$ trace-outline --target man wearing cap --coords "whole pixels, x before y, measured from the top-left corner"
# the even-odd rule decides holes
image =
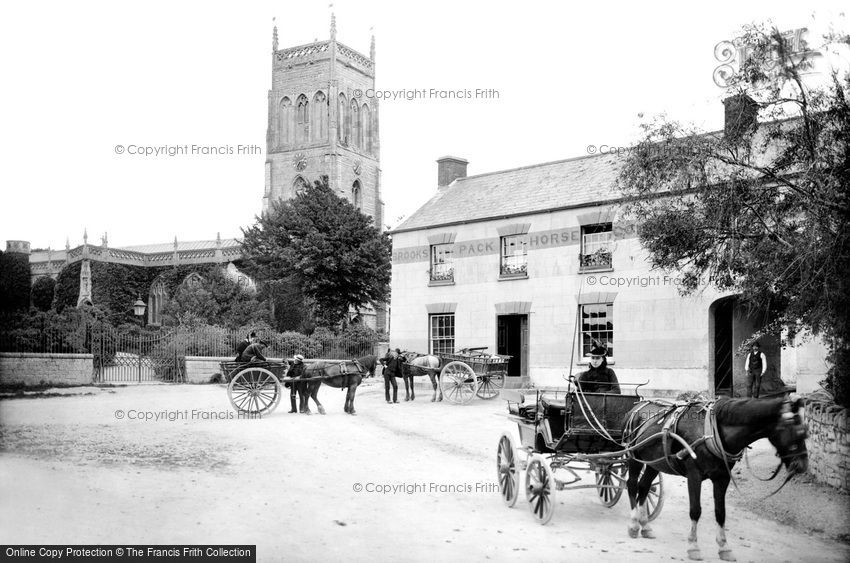
[[[290,378],[300,378],[304,376],[305,367],[303,362],[304,358],[302,354],[296,354],[293,359],[292,365],[286,375]],[[303,400],[304,389],[302,388],[305,383],[292,382],[285,384],[290,387],[290,393],[291,409],[288,413],[297,413],[298,411],[296,399],[296,393],[301,392]]]
[[[607,366],[607,348],[600,346],[596,346],[591,350],[590,365],[590,369],[580,374],[578,379],[582,392],[591,393],[598,393],[621,394],[621,392],[615,372]]]
[[[398,403],[398,385],[396,381],[396,377],[402,377],[402,363],[403,359],[400,354],[400,350],[398,348],[388,350],[387,356],[380,361],[384,364],[383,374],[385,385],[385,398],[387,403]],[[390,386],[393,391],[392,402],[390,399]]]
[[[267,345],[255,336],[251,344],[248,345],[241,353],[237,361],[244,363],[255,361],[266,361],[266,359],[262,352]]]
[[[256,337],[256,333],[253,331],[247,335],[246,339],[242,341],[237,345],[236,350],[236,357],[235,361],[239,362],[242,354],[245,350],[253,341]]]

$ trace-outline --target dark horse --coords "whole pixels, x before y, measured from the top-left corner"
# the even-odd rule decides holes
[[[318,362],[305,366],[304,378],[310,380],[299,384],[304,386],[304,391],[301,395],[301,412],[309,412],[308,399],[312,398],[321,414],[325,414],[325,409],[317,398],[318,390],[322,383],[331,387],[347,390],[344,409],[347,414],[355,415],[354,400],[357,388],[368,371],[360,361],[362,359],[368,363],[369,356],[359,359],[347,360],[340,362]]]
[[[379,362],[378,355],[367,355],[356,359],[366,371],[368,375],[365,377],[375,377],[375,369]]]
[[[693,560],[702,560],[697,540],[697,525],[701,514],[700,495],[701,483],[706,479],[712,480],[717,528],[716,538],[720,559],[727,561],[736,561],[725,535],[725,496],[731,477],[731,470],[745,448],[756,440],[767,438],[777,451],[780,466],[784,464],[788,472],[787,482],[794,474],[806,472],[808,460],[805,439],[807,434],[803,416],[803,401],[799,399],[792,401],[788,396],[768,399],[736,399],[722,398],[713,403],[695,402],[680,405],[642,400],[630,411],[624,430],[624,443],[633,448],[628,463],[627,487],[631,508],[629,535],[634,538],[640,533],[645,538],[656,537],[648,523],[646,500],[652,482],[659,472],[682,475],[688,479],[691,527],[688,539],[688,557]],[[687,449],[678,438],[689,444]]]

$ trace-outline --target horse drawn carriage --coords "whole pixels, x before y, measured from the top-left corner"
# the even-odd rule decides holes
[[[509,361],[512,356],[485,354],[486,347],[462,349],[453,353],[444,352],[433,355],[425,355],[409,352],[404,353],[406,361],[401,365],[406,387],[409,380],[412,388],[412,377],[424,375],[429,375],[435,392],[433,401],[437,399],[437,393],[439,389],[439,401],[445,396],[453,404],[467,404],[476,396],[483,399],[492,399],[498,396],[499,392],[503,387]]]
[[[371,367],[374,371],[374,355],[354,360],[328,361],[311,363],[308,367],[306,376],[298,378],[285,377],[290,367],[287,361],[252,361],[247,363],[230,361],[220,362],[221,373],[228,384],[228,398],[234,409],[241,414],[252,416],[264,416],[272,413],[279,404],[282,393],[282,384],[294,382],[308,384],[309,388],[304,390],[316,404],[320,413],[324,415],[324,409],[317,397],[318,387],[323,383],[332,387],[347,388],[345,412],[355,415],[353,403],[357,387],[370,368],[366,361],[372,361]],[[305,395],[303,406],[307,407]]]
[[[627,476],[627,452],[621,444],[623,423],[630,410],[642,399],[637,393],[637,384],[632,394],[585,393],[572,384],[567,389],[537,390],[532,394],[525,394],[517,390],[503,390],[500,395],[507,401],[510,420],[517,424],[517,432],[505,431],[500,438],[497,449],[497,465],[500,493],[507,507],[513,507],[519,495],[521,474],[524,470],[526,499],[533,515],[543,525],[550,520],[554,511],[554,490],[594,488],[603,506],[612,507],[617,503],[625,489]],[[663,484],[660,475],[652,482],[646,502],[650,521],[660,513],[663,503]],[[592,471],[595,478],[593,484],[578,484],[582,479],[576,471]]]

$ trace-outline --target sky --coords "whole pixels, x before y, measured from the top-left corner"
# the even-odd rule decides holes
[[[143,2],[7,2],[0,7],[0,156],[0,241],[28,240],[34,248],[77,246],[86,228],[90,243],[99,243],[105,232],[112,247],[189,240],[238,237],[262,209],[268,92],[271,82],[272,17],[276,18],[281,48],[328,39],[331,9],[337,17],[337,40],[367,55],[372,32],[376,38],[376,90],[493,90],[490,96],[473,99],[384,99],[380,107],[381,161],[385,222],[393,227],[436,193],[437,158],[450,154],[468,159],[470,175],[586,155],[590,146],[626,146],[636,140],[641,117],[663,113],[713,131],[722,127],[722,90],[713,81],[715,44],[734,37],[744,23],[769,20],[781,29],[809,28],[814,34],[833,21],[843,27],[844,2],[652,2],[472,1],[384,2],[361,0],[309,1],[151,1]],[[141,156],[128,154],[127,146],[193,145],[234,147],[234,155]],[[259,154],[236,154],[239,145],[262,147]]]

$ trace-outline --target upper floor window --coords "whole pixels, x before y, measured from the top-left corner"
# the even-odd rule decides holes
[[[527,273],[527,235],[512,235],[501,237],[501,266],[500,271],[501,275],[523,275]]]
[[[580,260],[580,270],[608,269],[612,267],[613,237],[612,223],[599,224],[582,226],[582,230]]]
[[[580,304],[581,323],[580,354],[583,358],[589,358],[594,347],[601,346],[607,348],[609,358],[613,357],[614,353],[613,346],[613,303]]]
[[[430,279],[433,281],[453,281],[454,272],[453,255],[453,244],[436,244],[431,246],[430,267]]]

